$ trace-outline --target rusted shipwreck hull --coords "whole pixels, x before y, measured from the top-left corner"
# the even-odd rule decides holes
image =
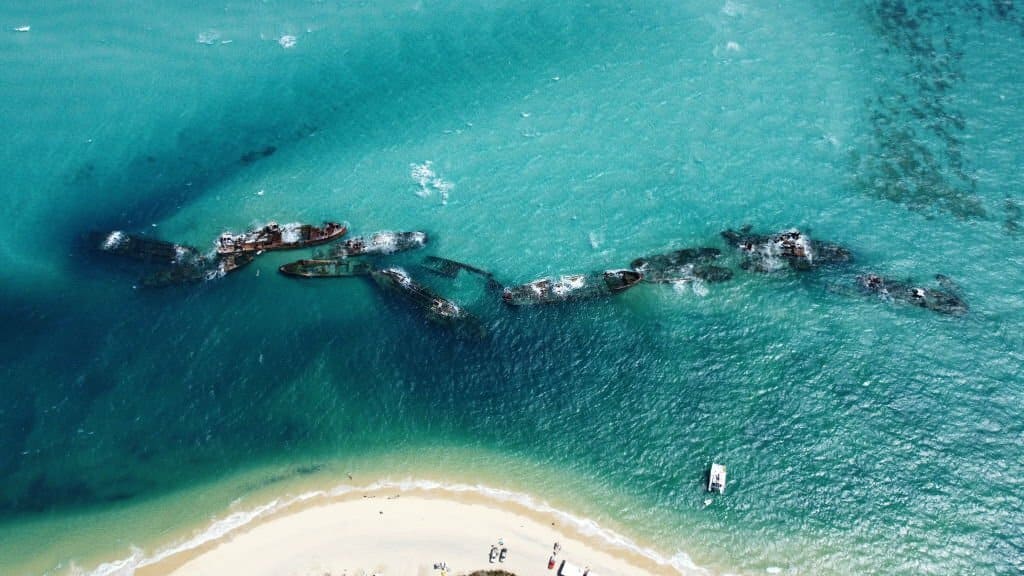
[[[217,240],[217,254],[230,254],[240,252],[257,252],[279,250],[296,249],[324,244],[341,237],[347,232],[347,225],[335,222],[325,222],[320,228],[309,224],[293,223],[281,225],[271,222],[258,229],[241,234],[224,233]]]

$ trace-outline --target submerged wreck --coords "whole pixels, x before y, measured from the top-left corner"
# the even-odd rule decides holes
[[[171,242],[133,234],[118,230],[107,233],[96,233],[91,235],[90,241],[96,249],[106,253],[149,263],[175,264],[182,263],[202,256],[196,248]]]
[[[447,278],[456,278],[460,272],[464,271],[485,279],[489,289],[503,289],[503,287],[499,282],[495,280],[493,274],[480,268],[453,260],[430,255],[424,258],[422,265],[423,269],[431,273]]]
[[[873,274],[857,276],[857,283],[862,292],[876,295],[884,300],[904,303],[920,307],[943,314],[958,316],[965,315],[968,311],[968,304],[958,295],[959,289],[952,280],[942,274],[934,276],[943,289],[936,289],[919,286],[909,281],[905,282],[899,281]]]
[[[797,229],[793,229],[769,235],[751,234],[751,226],[745,226],[738,231],[730,229],[721,233],[729,244],[739,249],[744,256],[743,268],[764,272],[773,272],[787,266],[796,270],[808,270],[826,265],[845,263],[852,261],[853,257],[851,252],[841,245],[814,240]]]
[[[159,267],[141,277],[141,285],[148,287],[158,287],[199,282],[218,278],[239,269],[252,262],[255,257],[255,253],[203,254],[194,247],[127,233],[122,231],[116,231],[96,236],[99,240],[95,245],[100,251],[120,257],[124,257]]]
[[[224,233],[217,239],[217,254],[230,254],[240,252],[258,252],[278,250],[296,249],[324,244],[341,237],[347,232],[347,225],[335,222],[325,222],[322,227],[298,223],[280,225],[275,222],[271,222],[258,229],[241,234]]]
[[[529,283],[504,289],[502,296],[505,303],[517,306],[552,303],[614,295],[622,292],[638,284],[644,278],[641,272],[623,269],[586,274],[563,276],[556,278],[542,278]]]
[[[240,253],[238,254],[201,256],[193,260],[160,269],[143,277],[141,281],[145,287],[159,287],[200,282],[218,279],[251,263],[256,258],[254,253]]]
[[[383,288],[395,291],[422,311],[428,319],[436,323],[447,325],[464,324],[475,327],[478,331],[482,331],[483,327],[475,317],[457,304],[440,296],[422,285],[414,281],[404,269],[396,267],[372,271],[371,275],[375,282]]]
[[[644,281],[655,283],[670,283],[700,280],[710,282],[720,282],[730,280],[734,274],[727,268],[711,264],[722,255],[718,248],[703,247],[692,249],[683,249],[663,254],[639,258],[631,262],[630,267],[643,275]]]
[[[350,256],[369,255],[385,255],[419,248],[424,246],[427,242],[427,235],[422,232],[403,232],[381,231],[366,237],[356,237],[339,243],[331,247],[330,256],[337,258],[345,258]]]
[[[369,264],[355,260],[341,259],[303,259],[279,266],[279,271],[284,275],[306,278],[322,278],[366,276],[371,274],[372,268]]]

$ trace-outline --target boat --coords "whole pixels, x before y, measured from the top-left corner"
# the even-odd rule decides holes
[[[436,323],[445,324],[465,323],[477,327],[478,331],[482,331],[483,327],[475,317],[457,304],[440,296],[422,285],[414,281],[404,269],[397,267],[391,267],[372,271],[370,276],[382,287],[395,290],[407,300],[423,311],[428,319]]]
[[[632,261],[629,267],[643,274],[645,281],[655,283],[667,283],[691,281],[696,279],[712,282],[726,281],[732,278],[732,271],[726,268],[710,264],[722,255],[718,248],[703,248],[683,249],[667,253],[639,258]]]
[[[330,256],[339,258],[362,255],[385,255],[419,248],[427,244],[427,235],[422,232],[403,232],[381,231],[366,237],[356,237],[339,243],[331,247]]]
[[[620,293],[638,284],[643,278],[643,274],[635,270],[621,269],[587,274],[567,275],[556,278],[542,278],[523,285],[505,288],[502,297],[505,303],[516,306],[559,302],[613,295]]]
[[[307,278],[321,278],[365,276],[370,274],[372,269],[370,265],[356,260],[340,259],[303,259],[279,266],[279,271],[286,275]]]
[[[726,468],[723,464],[712,463],[709,478],[707,490],[710,492],[717,492],[724,494],[726,482]]]
[[[347,232],[347,225],[335,222],[325,222],[320,228],[309,224],[293,223],[282,225],[271,222],[258,229],[241,234],[224,233],[217,240],[217,254],[227,254],[239,252],[254,252],[259,253],[265,251],[295,249],[324,244],[341,237]]]

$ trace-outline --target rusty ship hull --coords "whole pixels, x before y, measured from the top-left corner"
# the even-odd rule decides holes
[[[342,237],[349,230],[345,224],[334,222],[325,222],[321,227],[298,223],[282,225],[272,222],[258,229],[241,234],[224,233],[217,239],[217,252],[221,254],[229,254],[241,252],[257,252],[297,249],[325,244]]]

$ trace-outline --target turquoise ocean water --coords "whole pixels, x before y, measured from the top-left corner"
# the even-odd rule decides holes
[[[360,478],[448,477],[531,493],[715,573],[1019,574],[1024,568],[1024,378],[1024,230],[1024,9],[1010,1],[704,2],[357,2],[232,2],[189,7],[154,1],[14,2],[0,6],[0,167],[0,318],[4,325],[0,362],[0,574],[58,574],[160,549],[196,527],[285,491],[334,485],[350,470]],[[425,322],[413,309],[359,280],[297,282],[274,271],[297,253],[272,254],[217,282],[158,290],[136,289],[137,269],[88,251],[82,239],[92,230],[126,229],[208,248],[221,231],[269,221],[348,220],[354,233],[419,228],[432,234],[426,251],[487,268],[505,282],[624,266],[638,256],[691,246],[725,247],[719,231],[749,223],[766,232],[795,226],[853,249],[857,261],[845,269],[761,275],[738,269],[732,281],[697,291],[645,284],[613,299],[532,310],[509,310],[472,281],[426,279],[479,314],[490,334],[480,341]],[[836,290],[864,271],[924,281],[941,272],[960,283],[971,313],[956,319]],[[712,459],[729,465],[729,491],[706,506],[702,477]],[[413,269],[422,253],[395,259]]]

